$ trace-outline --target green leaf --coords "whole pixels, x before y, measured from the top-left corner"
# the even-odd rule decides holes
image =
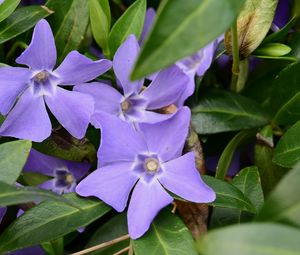
[[[299,164],[292,170],[282,179],[268,198],[257,216],[256,221],[274,221],[300,227],[300,187],[299,183],[300,177],[300,166]]]
[[[254,166],[245,168],[238,173],[238,175],[233,178],[231,184],[238,188],[252,203],[257,211],[261,208],[264,202],[264,197],[261,185],[259,173],[257,167]],[[213,211],[210,222],[210,228],[221,227],[231,224],[236,223],[245,222],[251,220],[253,217],[253,213],[245,212],[239,209],[223,208],[213,208]]]
[[[213,177],[204,175],[206,176],[202,176],[202,177],[206,184],[210,186],[216,193],[217,196],[215,201],[210,204],[217,207],[231,208],[235,208],[255,213],[256,211],[255,207],[253,205],[249,199],[237,188],[231,184]]]
[[[216,168],[216,178],[223,179],[227,176],[227,172],[230,166],[233,157],[236,150],[244,143],[255,136],[256,130],[244,130],[235,135],[225,148],[221,155]]]
[[[32,28],[39,20],[48,16],[53,13],[52,11],[44,6],[30,6],[26,7],[23,7],[18,9],[13,13],[6,19],[0,23],[0,44],[1,44]]]
[[[229,131],[236,131],[265,125],[268,121],[268,117],[266,113],[259,104],[252,100],[243,96],[221,90],[215,90],[207,93],[204,93],[197,106],[192,109],[192,122],[197,132],[202,135],[205,134],[211,134]]]
[[[8,0],[10,1],[5,1],[1,4],[0,5],[0,22],[7,18],[12,12],[16,9],[20,2],[20,0]]]
[[[277,6],[278,0],[247,0],[237,20],[238,37],[240,54],[240,58],[245,58],[249,56],[260,44],[263,40],[267,34],[272,24],[275,12]],[[231,33],[230,31],[225,34],[225,43],[227,51],[231,53],[232,46],[231,43]]]
[[[284,44],[278,43],[266,43],[259,47],[254,51],[252,55],[259,56],[265,56],[276,57],[280,57],[288,54],[291,52],[291,48],[288,46]]]
[[[299,121],[294,125],[282,136],[277,145],[275,149],[273,161],[274,162],[279,165],[284,167],[288,167],[289,168],[294,166],[300,159],[300,143],[299,139],[300,131],[300,121]]]
[[[96,158],[96,150],[92,143],[86,138],[81,139],[77,139],[71,136],[67,131],[62,128],[53,130],[51,136],[45,140],[41,143],[33,143],[33,147],[42,153],[56,157],[62,158],[68,160],[80,162],[84,161],[93,162]]]
[[[109,36],[109,40],[110,56],[113,56],[118,48],[127,38],[130,34],[134,34],[138,39],[142,32],[146,11],[146,0],[138,0],[132,4],[126,11],[117,21],[112,28]]]
[[[128,234],[128,230],[127,223],[126,213],[122,213],[114,217],[94,232],[91,238],[85,248],[87,248],[106,242],[127,234]],[[111,246],[103,248],[99,250],[89,253],[91,255],[102,255],[113,254],[123,249],[124,248],[129,246],[130,242],[130,240],[129,239],[117,243]]]
[[[181,220],[176,216],[169,211],[165,210],[160,213],[156,219],[152,222],[151,227],[147,233],[139,239],[133,240],[133,247],[135,255],[197,255],[194,245],[193,239],[189,231]]]
[[[4,231],[0,237],[0,253],[34,245],[52,240],[67,234],[79,228],[87,225],[104,215],[110,210],[110,207],[106,206],[102,201],[89,199],[80,198],[74,194],[68,194],[63,196],[69,201],[76,205],[78,209],[69,205],[68,204],[56,201],[45,201],[29,210],[25,212],[22,216],[17,219]]]
[[[229,0],[212,0],[208,1],[190,0],[184,2],[184,9],[182,0],[166,0],[161,3],[160,8],[157,14],[157,19],[149,36],[142,49],[134,70],[132,74],[132,79],[139,79],[166,67],[172,64],[176,61],[185,57],[191,55],[215,39],[228,29],[237,15],[245,0],[237,0],[233,1]]]
[[[52,192],[37,188],[31,187],[18,187],[14,185],[10,185],[6,183],[0,181],[0,207],[2,207],[19,204],[35,201],[50,199],[58,201],[60,201],[69,202]]]
[[[271,96],[271,105],[274,113],[273,122],[284,125],[287,124],[292,124],[299,120],[300,116],[300,72],[299,74],[300,62],[293,64],[288,66],[280,72],[278,76],[275,80],[273,84],[273,88]],[[286,85],[286,84],[288,84],[288,90]]]
[[[109,4],[107,0],[101,0],[103,1],[95,0],[89,0],[89,8],[91,27],[93,36],[98,45],[104,50],[105,54],[105,55],[109,55],[108,43],[108,39],[110,28],[110,16],[108,18],[101,4],[102,1],[104,5],[109,7]],[[110,14],[110,10],[109,13]]]
[[[274,33],[273,33],[265,38],[262,43],[263,44],[267,43],[276,42],[283,38],[288,34],[295,23],[296,19],[294,16],[285,26],[278,31]]]
[[[61,62],[70,51],[74,50],[78,50],[85,37],[85,34],[88,27],[89,21],[89,10],[87,1],[77,0],[67,0],[61,1],[53,0],[49,0],[46,5],[55,12],[49,19],[54,35],[57,48],[58,63],[57,64]]]
[[[27,160],[31,147],[31,142],[26,140],[18,140],[20,141],[16,141],[5,143],[0,145],[0,181],[10,184],[14,184],[18,178]]]
[[[287,170],[273,163],[272,160],[274,152],[273,131],[271,126],[267,126],[261,130],[257,135],[257,141],[255,145],[254,154],[254,161],[259,170],[262,184],[262,187],[264,191],[264,195],[267,196],[274,188],[283,175]]]
[[[201,255],[298,255],[300,250],[299,235],[300,237],[300,230],[286,226],[275,224],[266,224],[268,223],[256,224],[253,223],[249,224],[242,224],[211,231],[198,240],[197,247]]]

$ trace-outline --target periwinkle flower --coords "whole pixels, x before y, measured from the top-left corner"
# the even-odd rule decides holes
[[[271,29],[275,32],[279,30],[285,26],[288,22],[290,18],[291,5],[291,1],[289,0],[279,0],[276,11],[275,15]]]
[[[181,156],[188,130],[190,119],[190,110],[183,106],[173,117],[158,124],[140,124],[140,128],[137,132],[131,124],[106,113],[99,113],[97,118],[101,131],[101,144],[97,155],[100,160],[99,168],[93,172],[80,182],[76,188],[76,192],[82,196],[95,196],[107,203],[119,212],[125,210],[130,192],[133,190],[128,210],[128,227],[131,238],[136,239],[143,235],[148,229],[153,219],[161,209],[172,202],[173,198],[165,189],[189,201],[201,203],[212,202],[215,198],[215,192],[203,182],[196,168],[193,151]]]
[[[0,207],[0,225],[1,223],[3,218],[6,212],[7,208],[5,207]]]
[[[95,78],[108,70],[111,66],[111,61],[105,60],[93,61],[86,57],[75,51],[70,52],[59,67],[53,70],[56,62],[56,49],[53,35],[50,27],[46,20],[42,20],[37,23],[34,29],[32,40],[28,47],[16,60],[17,63],[26,65],[30,68],[16,67],[4,67],[0,68],[0,112],[4,115],[8,114],[3,124],[0,129],[0,135],[32,140],[33,141],[39,142],[47,138],[51,132],[51,123],[47,112],[45,103],[56,118],[65,129],[72,135],[77,138],[83,138],[94,109],[94,102],[91,96],[78,92],[64,89],[59,86],[66,86],[89,81]],[[18,97],[19,98],[15,106],[14,105]]]
[[[103,111],[119,117],[123,120],[131,122],[156,123],[171,117],[173,114],[161,114],[155,110],[171,105],[180,97],[184,90],[188,81],[188,77],[176,66],[172,66],[158,73],[155,78],[148,87],[143,88],[144,80],[136,81],[130,81],[130,74],[140,49],[139,45],[134,35],[130,35],[124,43],[120,46],[115,55],[113,61],[113,67],[119,84],[123,91],[123,95],[117,90],[106,84],[98,82],[86,83],[75,86],[74,90],[92,95],[95,100],[95,113],[93,119],[99,113]]]
[[[77,182],[86,174],[90,167],[90,164],[88,163],[75,162],[54,157],[43,154],[33,149],[32,149],[29,156],[26,164],[24,167],[24,172],[31,172],[43,174],[53,178],[39,185],[39,187],[44,189],[51,190],[59,194],[65,193],[74,192]]]
[[[185,73],[189,78],[189,81],[184,92],[178,101],[178,104],[181,105],[184,103],[185,99],[192,95],[194,93],[195,87],[195,75],[202,77],[210,67],[214,59],[214,56],[217,48],[220,43],[223,39],[224,36],[222,35],[215,40],[204,47],[198,51],[198,52],[191,56],[185,58],[181,60],[176,63]]]

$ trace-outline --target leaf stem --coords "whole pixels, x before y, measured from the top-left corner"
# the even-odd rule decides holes
[[[113,254],[114,255],[119,255],[127,251],[130,251],[131,247],[132,246],[127,246],[129,247],[126,247],[119,251]]]
[[[81,255],[89,253],[93,251],[95,251],[114,244],[125,240],[130,238],[131,237],[127,234],[125,235],[112,240],[106,242],[92,247],[86,249],[72,254],[70,255]],[[118,254],[120,254],[119,252]]]
[[[233,62],[232,69],[232,75],[231,86],[231,90],[235,92],[237,91],[237,86],[239,75],[240,70],[239,69],[239,61],[240,63],[239,56],[239,52],[238,37],[237,26],[237,22],[235,21],[232,26],[231,31],[232,49]]]

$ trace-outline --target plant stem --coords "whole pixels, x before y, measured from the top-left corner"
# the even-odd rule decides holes
[[[114,255],[119,255],[125,252],[130,250],[130,246],[129,246],[127,247],[126,247],[123,249],[113,254]]]
[[[89,253],[93,251],[95,251],[101,249],[105,247],[110,246],[114,244],[125,240],[130,238],[128,234],[117,238],[101,244],[97,245],[81,251],[71,254],[72,255],[81,255]]]
[[[231,90],[235,92],[237,91],[237,84],[239,76],[239,61],[240,63],[239,56],[239,51],[238,36],[237,27],[237,23],[236,20],[232,26],[231,31],[232,49],[233,62],[232,69],[232,75],[231,86]]]

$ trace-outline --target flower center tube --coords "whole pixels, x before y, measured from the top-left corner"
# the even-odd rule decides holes
[[[67,170],[61,169],[59,169],[55,171],[55,186],[58,188],[69,188],[74,184],[75,180],[75,179],[72,173]]]
[[[145,170],[149,173],[156,173],[159,169],[160,166],[158,161],[154,158],[146,158],[144,162],[144,166]]]
[[[129,109],[131,105],[131,103],[127,100],[123,100],[125,101],[121,102],[121,108],[123,112],[127,112]]]
[[[50,76],[50,74],[46,71],[42,71],[38,73],[34,76],[34,80],[39,83],[43,83],[42,84],[46,82]]]

